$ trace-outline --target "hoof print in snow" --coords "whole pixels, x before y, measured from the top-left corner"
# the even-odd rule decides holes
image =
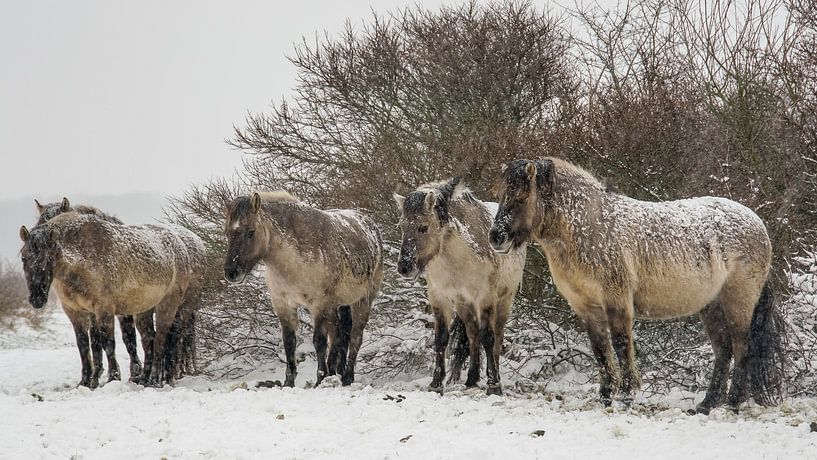
[[[44,398],[40,395],[36,393],[32,393],[31,396],[33,398],[38,402],[43,402],[44,400]],[[816,431],[813,429],[812,429],[812,431]],[[813,428],[815,427],[811,427]]]
[[[283,386],[282,382],[279,380],[267,380],[263,381],[260,381],[256,383],[256,388],[273,388],[277,387],[279,388]]]
[[[399,440],[400,443],[405,443],[414,435],[409,435],[404,437]]]
[[[810,432],[817,432],[817,422],[811,422],[809,426],[810,428]]]
[[[396,396],[397,397],[386,394],[383,400],[390,401],[394,401],[397,403],[399,403],[405,400],[405,398],[403,395],[399,394]]]
[[[545,430],[543,430],[539,429],[541,430],[536,430],[532,432],[530,436],[533,437],[540,437],[544,436],[545,432]]]
[[[276,420],[283,420],[285,419],[285,415],[283,414],[279,414],[276,416]]]

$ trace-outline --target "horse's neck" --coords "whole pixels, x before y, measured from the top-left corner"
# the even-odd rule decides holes
[[[604,200],[604,192],[586,184],[582,184],[582,186],[563,191],[554,195],[551,202],[544,204],[540,204],[540,212],[542,216],[542,222],[537,238],[541,244],[552,252],[580,252],[583,244],[593,232],[597,229],[599,216]]]

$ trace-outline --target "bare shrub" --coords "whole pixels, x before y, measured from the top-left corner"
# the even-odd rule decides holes
[[[200,337],[210,362],[227,355],[247,360],[278,353],[279,334],[261,280],[256,277],[243,286],[227,288],[221,280],[223,201],[252,188],[287,188],[313,205],[362,208],[376,217],[388,242],[387,266],[396,255],[396,212],[389,197],[393,191],[405,192],[421,183],[461,174],[484,199],[503,160],[556,154],[575,162],[606,179],[611,188],[639,199],[662,200],[704,195],[726,196],[755,209],[768,225],[774,248],[773,280],[777,291],[785,293],[790,324],[799,322],[791,303],[801,292],[786,274],[795,257],[814,247],[817,224],[817,8],[807,0],[750,0],[746,1],[650,0],[625,3],[611,13],[595,7],[575,7],[568,20],[522,1],[483,5],[473,3],[431,11],[416,7],[385,16],[376,15],[360,27],[347,26],[342,34],[303,40],[290,59],[299,74],[293,97],[272,106],[268,113],[252,113],[237,127],[229,144],[252,156],[236,183],[220,181],[194,188],[176,201],[170,217],[204,237],[213,256]],[[507,365],[520,376],[548,378],[571,367],[592,376],[595,368],[584,336],[568,306],[556,292],[543,257],[532,249],[506,338]],[[389,269],[361,354],[361,372],[377,378],[397,377],[428,366],[431,344],[422,285],[405,285]],[[707,383],[712,351],[696,317],[670,322],[638,322],[635,330],[639,364],[648,391],[662,392],[671,387],[697,390]],[[806,380],[815,356],[809,333],[805,328],[789,346],[796,359],[790,389],[811,394],[816,390]]]
[[[36,329],[41,327],[43,319],[28,303],[28,297],[29,293],[25,277],[22,271],[7,261],[0,259],[0,329],[12,329],[22,320],[26,322],[32,327]]]

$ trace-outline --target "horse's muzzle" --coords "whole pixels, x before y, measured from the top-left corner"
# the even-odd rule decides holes
[[[46,305],[48,299],[48,295],[46,291],[46,293],[32,293],[29,297],[29,303],[36,309],[40,309]]]
[[[397,269],[398,273],[403,279],[412,281],[417,279],[420,273],[420,270],[417,264],[408,261],[400,260],[398,263]]]
[[[244,273],[236,267],[231,268],[225,268],[224,276],[227,281],[231,283],[238,284],[243,283],[246,277],[246,273]]]
[[[512,240],[511,239],[506,232],[495,229],[497,228],[492,228],[489,235],[489,241],[493,250],[499,253],[505,253],[509,252],[512,244]]]

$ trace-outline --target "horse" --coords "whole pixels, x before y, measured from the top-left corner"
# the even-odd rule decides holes
[[[483,203],[456,178],[451,180],[426,184],[409,193],[406,197],[394,194],[394,198],[401,212],[400,223],[402,241],[397,270],[402,277],[412,280],[424,273],[427,281],[427,294],[435,320],[435,365],[429,391],[442,393],[445,374],[445,351],[449,338],[449,326],[455,313],[464,322],[470,358],[466,387],[476,386],[479,379],[481,342],[486,354],[487,395],[502,394],[499,367],[505,325],[510,314],[513,299],[520,286],[525,262],[526,249],[523,245],[501,255],[492,251],[488,238],[494,212],[493,203]],[[459,374],[465,355],[455,353],[449,383],[459,380]]]
[[[21,255],[30,295],[28,300],[34,308],[41,308],[46,303],[52,284],[74,327],[82,365],[82,378],[80,385],[96,387],[89,352],[87,317],[95,318],[98,337],[108,356],[110,374],[117,371],[113,327],[115,315],[139,315],[155,309],[157,328],[155,338],[149,340],[142,380],[145,384],[155,386],[173,382],[172,365],[175,358],[172,342],[168,340],[178,308],[194,293],[197,280],[203,276],[192,263],[187,247],[180,234],[193,233],[180,227],[157,225],[132,226],[116,224],[97,215],[69,211],[61,214],[29,231],[24,225],[19,231],[23,244]]]
[[[94,214],[115,224],[123,224],[118,218],[103,212],[96,208],[84,205],[72,206],[67,198],[63,197],[61,202],[48,203],[44,205],[34,199],[38,215],[38,219],[35,225],[42,224],[64,212],[75,211],[82,214]],[[122,340],[130,357],[130,376],[132,380],[142,375],[142,364],[136,349],[136,332],[133,315],[119,315],[118,319],[122,333]],[[91,330],[85,332],[86,336],[90,332],[92,338],[91,342],[94,367],[94,380],[98,381],[102,371],[101,344],[97,339],[98,335],[95,330],[95,318],[76,318],[82,313],[71,313],[62,306],[70,320],[72,317],[72,325],[76,320],[83,324],[89,324]],[[109,380],[117,380],[121,378],[117,369],[109,368]]]
[[[179,358],[175,361],[174,378],[178,379],[188,374],[195,374],[195,315],[200,303],[200,293],[191,294],[179,310],[173,330],[180,332],[173,337],[179,342],[175,345]],[[134,328],[134,318],[130,315],[117,316],[122,332],[122,339],[130,357],[130,370],[131,380],[137,381],[141,378],[142,366],[136,351],[136,329],[138,329],[142,339],[143,351],[147,358],[151,354],[149,347],[155,334],[152,310],[141,315],[137,319],[138,328]],[[94,214],[114,224],[122,225],[123,221],[92,206],[80,205],[72,206],[68,198],[64,197],[61,202],[48,203],[44,205],[34,199],[39,216],[37,225],[42,224],[62,213],[73,211],[83,214]],[[181,232],[179,236],[185,241],[196,272],[203,272],[206,256],[200,239],[188,232]],[[101,352],[98,341],[92,338],[92,353],[94,357],[95,372],[98,376],[101,372]],[[197,279],[195,285],[191,287],[191,292],[201,290],[204,279]],[[94,321],[91,317],[92,330]]]
[[[633,393],[641,384],[635,361],[632,331],[634,319],[668,319],[699,314],[715,355],[713,373],[705,398],[696,406],[696,411],[705,414],[725,401],[734,411],[751,394],[759,404],[772,404],[781,392],[783,352],[781,341],[784,331],[768,280],[772,251],[765,224],[752,210],[725,198],[703,197],[661,202],[645,202],[609,191],[587,171],[561,159],[549,157],[537,160],[516,160],[504,165],[495,189],[500,204],[490,234],[491,246],[500,254],[534,241],[544,251],[554,283],[586,329],[601,375],[600,393],[602,404],[610,406],[612,390],[617,387],[625,404],[631,403]],[[735,360],[727,397],[726,393],[731,358]]]
[[[354,370],[366,323],[383,278],[382,241],[379,231],[370,219],[356,211],[336,209],[323,210],[312,207],[285,191],[255,193],[235,198],[227,205],[225,230],[228,246],[224,267],[225,280],[232,283],[242,282],[258,263],[263,261],[273,309],[280,321],[287,364],[284,386],[294,387],[297,370],[295,358],[295,331],[299,324],[297,308],[303,306],[309,310],[314,326],[313,338],[318,364],[316,387],[327,375],[340,374],[343,386],[354,382]],[[331,350],[327,357],[327,344]]]

